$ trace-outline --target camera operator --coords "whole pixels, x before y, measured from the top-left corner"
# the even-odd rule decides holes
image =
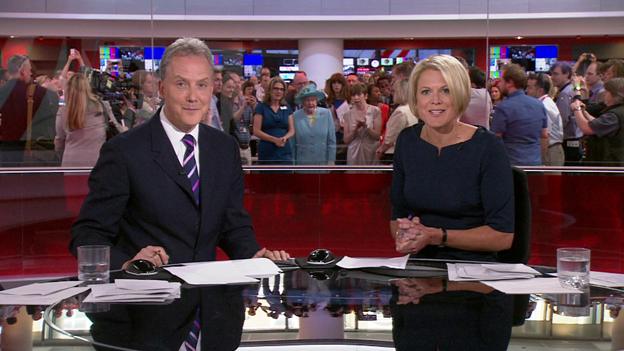
[[[98,159],[100,149],[106,140],[107,130],[110,122],[119,132],[124,130],[114,117],[109,103],[100,99],[92,90],[89,80],[84,73],[74,73],[68,81],[65,88],[65,105],[58,110],[56,121],[56,136],[54,140],[55,149],[62,161],[61,165],[65,167],[93,167]]]
[[[572,102],[570,106],[573,111],[579,127],[584,135],[589,135],[591,141],[588,145],[588,154],[586,160],[595,162],[599,165],[610,166],[624,166],[624,122],[624,78],[614,78],[605,83],[604,103],[606,107],[597,118],[593,116],[585,109],[585,105],[581,100],[577,99]]]
[[[143,123],[153,116],[162,103],[158,91],[158,78],[154,72],[143,70],[134,71],[131,82],[133,84],[124,97],[124,103],[122,106],[122,120],[125,126],[132,128],[137,126]]]

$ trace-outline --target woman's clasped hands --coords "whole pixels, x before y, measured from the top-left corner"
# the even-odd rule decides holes
[[[436,235],[440,232],[440,228],[434,228],[423,225],[418,217],[414,217],[412,218],[398,218],[397,221],[398,226],[395,235],[395,245],[396,251],[405,254],[411,253],[409,254],[417,253],[427,246],[430,245],[436,244]]]

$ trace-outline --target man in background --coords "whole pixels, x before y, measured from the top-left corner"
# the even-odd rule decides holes
[[[537,99],[527,96],[524,92],[527,82],[526,74],[523,68],[516,64],[510,64],[503,67],[502,78],[500,85],[501,89],[508,97],[499,104],[494,110],[491,129],[497,136],[501,137],[512,165],[519,166],[533,166],[542,165],[541,153],[546,149],[548,136],[546,111],[544,107]]]
[[[534,97],[541,101],[546,111],[548,118],[548,147],[543,152],[542,157],[544,166],[563,166],[565,159],[562,143],[563,143],[563,130],[561,116],[555,103],[548,94],[551,89],[552,85],[550,77],[542,73],[537,74],[530,74],[528,77],[526,91],[527,95]]]
[[[54,92],[36,84],[32,80],[32,67],[29,57],[22,55],[14,55],[8,61],[8,73],[9,79],[0,89],[0,166],[13,167],[26,165],[31,166],[42,166],[57,165],[58,161],[54,151],[55,123],[58,106],[58,95]]]

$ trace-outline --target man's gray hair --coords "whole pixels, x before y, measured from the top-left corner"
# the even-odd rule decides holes
[[[8,72],[10,75],[14,75],[18,73],[24,64],[25,62],[29,60],[28,56],[22,55],[15,55],[11,57],[10,57],[7,64],[7,68]]]
[[[186,56],[193,55],[205,57],[208,61],[211,68],[213,68],[213,59],[209,48],[202,40],[195,38],[180,38],[167,47],[161,61],[159,70],[161,79],[165,78],[167,68],[175,56]]]

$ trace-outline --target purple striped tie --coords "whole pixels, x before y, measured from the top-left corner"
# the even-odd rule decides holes
[[[195,351],[197,347],[201,328],[200,327],[200,322],[199,309],[197,309],[195,317],[189,333],[186,338],[184,342],[184,346],[186,351]]]
[[[186,147],[186,151],[184,155],[183,164],[183,168],[190,181],[195,201],[199,206],[200,200],[200,188],[199,186],[200,182],[195,155],[195,146],[196,144],[195,139],[191,134],[186,134],[182,139],[182,140]],[[199,308],[198,308],[190,330],[184,343],[185,351],[195,351],[197,346],[201,328],[200,327],[200,323]]]
[[[190,181],[192,189],[196,204],[200,204],[200,180],[198,172],[197,165],[195,157],[195,146],[196,144],[195,139],[191,134],[186,134],[182,139],[182,140],[186,147],[186,151],[184,155],[183,164],[183,168],[186,174]]]

